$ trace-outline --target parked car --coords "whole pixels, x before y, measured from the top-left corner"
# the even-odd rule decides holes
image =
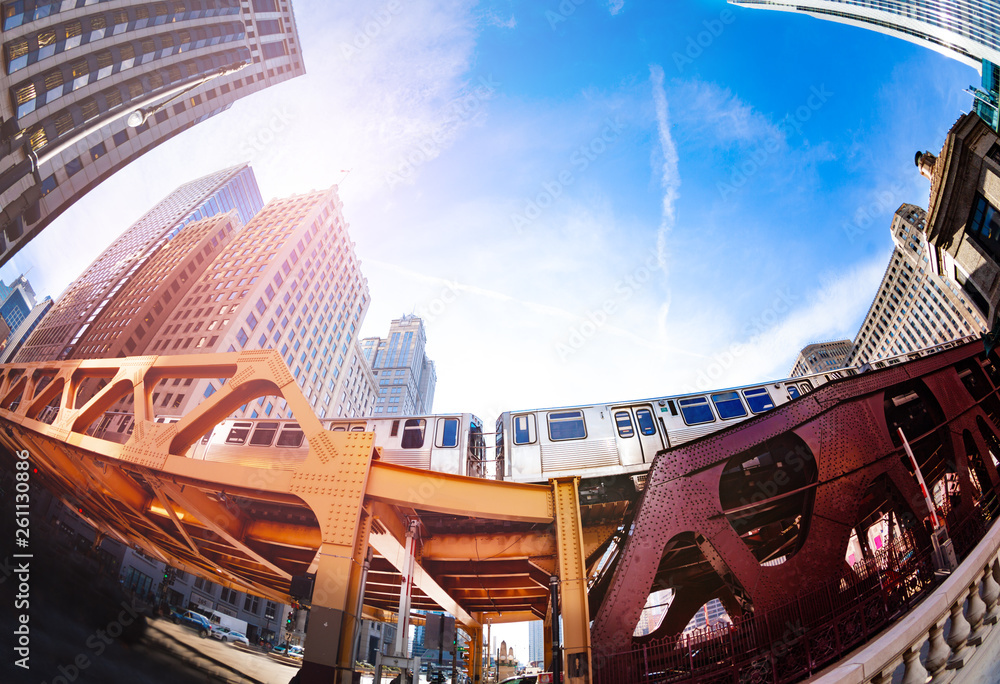
[[[249,641],[245,635],[229,628],[229,627],[213,624],[210,635],[213,638],[228,643],[239,642],[249,646]]]
[[[290,645],[286,642],[284,642],[272,648],[272,653],[288,657],[300,659],[303,657],[304,651],[303,646],[294,645]]]
[[[242,645],[249,646],[249,641],[247,637],[243,634],[239,632],[234,631],[230,631],[227,636],[224,640],[230,643],[241,643]]]
[[[172,621],[176,624],[180,624],[196,631],[202,638],[206,638],[211,634],[213,626],[207,618],[200,614],[193,611],[187,611],[180,613],[176,611],[172,611]]]
[[[525,674],[505,679],[499,684],[551,684],[553,677],[552,673],[539,673],[537,674]]]

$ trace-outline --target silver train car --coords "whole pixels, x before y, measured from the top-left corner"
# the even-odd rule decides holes
[[[659,451],[677,446],[730,426],[789,402],[830,381],[925,356],[971,341],[971,337],[853,368],[846,368],[824,373],[713,391],[615,403],[504,412],[497,418],[495,432],[495,454],[498,478],[522,483],[542,483],[551,478],[578,475],[585,479],[582,491],[587,489],[586,479],[601,481],[606,485],[630,477],[636,490],[641,490],[651,463]]]
[[[334,432],[373,432],[382,460],[390,463],[470,477],[488,477],[525,483],[546,483],[550,478],[577,475],[585,480],[581,490],[586,497],[617,498],[642,489],[649,468],[657,453],[713,433],[789,402],[833,380],[927,356],[974,340],[969,337],[856,367],[807,376],[705,392],[612,403],[503,412],[497,419],[494,440],[488,445],[481,420],[471,413],[413,416],[322,419],[323,427]],[[225,419],[186,452],[189,458],[283,470],[290,470],[305,459],[308,449],[301,427],[292,420]],[[125,443],[134,428],[131,414],[108,414],[92,428],[95,436]],[[160,417],[157,422],[175,422],[178,418]]]
[[[465,476],[482,477],[485,471],[486,445],[482,430],[482,421],[471,413],[424,416],[374,417],[348,419],[322,419],[323,428],[335,432],[372,432],[382,461],[406,466]],[[292,420],[230,419],[220,423],[185,454],[192,459],[238,464],[273,469],[291,469],[305,460],[308,449],[301,427]]]

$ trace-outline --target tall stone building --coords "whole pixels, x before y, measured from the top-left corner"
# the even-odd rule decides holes
[[[852,340],[840,340],[807,345],[801,350],[790,373],[790,377],[797,377],[834,370],[845,366],[852,347]]]
[[[927,213],[919,207],[905,203],[894,214],[891,230],[895,246],[876,296],[862,324],[846,364],[859,365],[945,342],[968,335],[979,334],[984,330],[985,320],[964,295],[955,282],[942,278],[934,271],[923,235]]]
[[[425,354],[426,336],[422,319],[413,315],[406,315],[392,321],[387,338],[364,338],[361,342],[365,357],[370,364],[378,384],[378,397],[374,411],[375,414],[424,415],[432,413],[434,391],[436,386],[436,372],[434,364]]]
[[[211,174],[183,185],[160,202],[124,232],[72,283],[25,343],[14,361],[27,362],[76,358],[77,347],[95,321],[102,316],[109,303],[125,288],[140,269],[163,250],[170,249],[171,242],[188,224],[219,213],[236,210],[240,226],[246,224],[264,205],[252,170],[247,163]],[[143,327],[144,334],[149,332],[151,325],[148,320]],[[197,259],[199,268],[205,262],[203,255]],[[95,356],[92,349],[88,359]]]
[[[1000,314],[997,307],[1000,302],[1000,135],[977,116],[967,113],[959,119],[948,133],[943,147],[938,157],[927,152],[917,155],[917,164],[923,174],[931,180],[928,217],[924,229],[930,248],[930,266],[932,270],[964,291],[975,305],[991,329],[995,328]]]
[[[305,72],[290,0],[212,0],[47,2],[27,0],[2,3],[5,97],[0,98],[0,265],[10,259],[24,244],[93,187],[136,158],[184,130],[230,107],[237,99]],[[41,162],[32,174],[32,159]]]

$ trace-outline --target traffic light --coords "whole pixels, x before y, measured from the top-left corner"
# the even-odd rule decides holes
[[[458,656],[465,666],[467,670],[471,667],[471,653],[469,649],[464,647],[459,646],[458,649]]]
[[[296,610],[293,609],[289,611],[286,621],[286,630],[292,631],[294,626]]]

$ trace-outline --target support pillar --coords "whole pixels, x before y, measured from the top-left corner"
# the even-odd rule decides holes
[[[399,604],[399,611],[393,652],[395,656],[404,657],[409,657],[408,646],[408,629],[410,621],[410,615],[411,597],[413,585],[415,560],[414,556],[417,531],[417,521],[411,521],[406,534],[404,569],[401,578]]]
[[[470,638],[470,670],[469,674],[472,680],[473,684],[482,684],[483,652],[483,635],[482,628],[469,628]]]
[[[543,655],[544,671],[549,672],[553,672],[552,651],[552,607],[550,602],[543,625]]]
[[[305,467],[295,474],[289,491],[307,502],[320,522],[322,539],[319,551],[303,664],[299,676],[299,684],[352,684],[354,669],[353,640],[357,623],[362,616],[356,614],[364,592],[363,581],[373,517],[362,507],[373,450],[373,435],[369,433],[334,433],[318,431],[308,435],[310,454]]]
[[[591,684],[591,657],[590,622],[586,580],[586,558],[579,504],[578,477],[551,479],[553,487],[559,575],[559,610],[563,623],[563,681],[567,684]]]

